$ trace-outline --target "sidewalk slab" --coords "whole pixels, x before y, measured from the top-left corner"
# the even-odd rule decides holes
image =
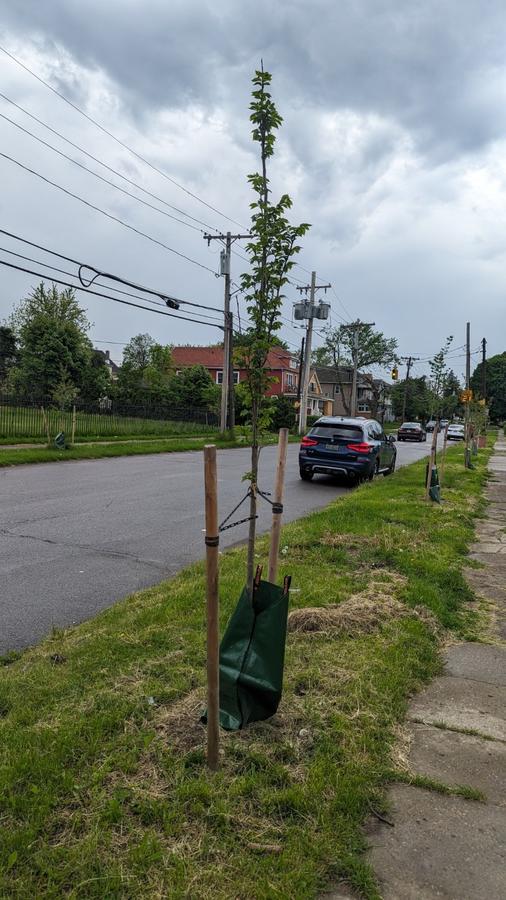
[[[413,773],[427,777],[451,786],[470,786],[482,792],[489,803],[506,807],[506,743],[440,729],[429,725],[412,724],[412,742],[409,755],[410,768]]]
[[[376,821],[369,824],[367,831],[371,847],[368,857],[377,875],[383,900],[435,900],[441,898],[448,900],[505,900],[506,848],[506,809],[442,795],[405,785],[397,785],[390,790],[394,828]]]
[[[446,657],[445,674],[457,677],[462,677],[493,684],[506,686],[506,647],[477,643],[467,642],[449,648]]]
[[[475,730],[490,737],[506,741],[506,688],[500,685],[484,683],[470,679],[450,676],[442,676],[431,683],[428,688],[416,697],[410,705],[409,717],[427,724],[445,724],[451,728]]]

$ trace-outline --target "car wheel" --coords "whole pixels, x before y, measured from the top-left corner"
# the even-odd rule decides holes
[[[314,473],[312,471],[308,471],[301,469],[300,470],[300,478],[305,481],[311,481],[313,477]]]
[[[386,476],[393,474],[395,470],[396,462],[396,455],[394,455],[392,462],[390,466],[384,473],[385,477]]]
[[[371,481],[379,474],[379,459],[376,459],[376,461],[368,476],[368,480]]]

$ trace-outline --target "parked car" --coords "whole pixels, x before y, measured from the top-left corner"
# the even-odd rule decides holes
[[[407,422],[402,424],[398,430],[398,440],[401,441],[412,440],[421,442],[426,440],[426,431],[419,422]]]
[[[427,423],[425,427],[425,431],[428,433],[434,431],[434,428],[436,428],[438,424],[436,420],[430,419]]]
[[[465,429],[463,424],[452,424],[448,426],[447,437],[448,440],[465,440]]]
[[[302,440],[299,453],[299,466],[301,479],[307,481],[311,480],[315,474],[343,475],[355,481],[371,478],[378,474],[390,475],[395,469],[396,457],[395,437],[391,435],[387,437],[378,421],[359,418],[336,417],[324,416],[317,421]]]

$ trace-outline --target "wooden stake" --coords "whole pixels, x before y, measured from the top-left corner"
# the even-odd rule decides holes
[[[439,479],[440,486],[442,486],[444,473],[445,459],[447,446],[448,424],[445,428],[443,445],[442,452],[441,461],[441,465]]]
[[[50,445],[51,441],[49,426],[49,425],[46,413],[44,408],[42,405],[41,409],[44,421],[46,431],[48,447]]]
[[[278,455],[272,513],[272,522],[270,540],[269,563],[268,578],[270,583],[275,583],[277,577],[281,524],[283,509],[283,502],[284,484],[288,437],[288,428],[283,428],[279,430],[278,449]]]
[[[72,420],[72,431],[71,442],[73,446],[75,442],[76,420],[76,407],[74,403],[73,407]]]
[[[429,492],[431,484],[432,472],[433,465],[435,464],[437,443],[437,439],[438,431],[436,426],[433,432],[431,450],[429,458],[429,463],[427,477],[426,481],[425,500],[428,500],[429,496]]]
[[[216,445],[205,445],[204,450],[205,507],[205,517],[207,624],[207,763],[210,770],[217,770],[219,763],[219,610],[218,577],[219,533],[218,523]]]

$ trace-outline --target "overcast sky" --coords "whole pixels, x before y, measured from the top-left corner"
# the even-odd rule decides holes
[[[313,223],[301,254],[293,276],[305,283],[313,267],[321,280],[332,282],[332,322],[359,317],[398,339],[402,355],[431,356],[451,333],[457,349],[465,342],[465,322],[470,319],[473,351],[486,336],[490,355],[505,350],[506,244],[505,240],[506,172],[506,7],[503,0],[254,0],[210,2],[199,0],[15,0],[0,0],[0,41],[3,47],[170,178],[157,174],[0,51],[1,93],[113,168],[156,195],[156,200],[127,184],[0,98],[0,112],[91,169],[196,228],[238,231],[248,225],[250,194],[245,176],[258,168],[248,120],[250,79],[261,58],[273,77],[273,95],[284,120],[271,173],[274,192],[288,191],[294,200],[293,220]],[[0,227],[105,270],[210,307],[222,306],[223,281],[212,274],[218,267],[219,243],[205,244],[202,233],[141,204],[94,178],[0,117],[0,151],[206,267],[199,267],[116,223],[0,156]],[[142,330],[163,343],[209,343],[220,338],[216,329],[134,310],[103,299],[80,295],[92,323],[92,340],[120,362],[123,342]],[[0,267],[0,318],[6,317],[37,279]],[[289,287],[282,336],[297,347],[303,333],[290,324],[296,290]],[[0,245],[45,262],[48,257],[1,235]],[[233,258],[233,279],[238,282],[245,261]],[[465,364],[456,349],[453,364],[460,376]]]

